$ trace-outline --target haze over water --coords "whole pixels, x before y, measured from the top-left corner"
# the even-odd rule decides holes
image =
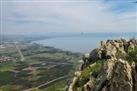
[[[57,48],[59,48],[65,50],[74,52],[87,53],[91,51],[91,50],[100,46],[100,41],[104,40],[113,39],[118,39],[123,38],[127,39],[135,37],[134,34],[135,33],[129,33],[131,34],[126,33],[128,34],[123,35],[125,34],[116,35],[114,34],[94,34],[74,36],[70,36],[64,37],[66,36],[60,37],[55,37],[51,38],[38,41],[35,41],[35,43],[43,44],[43,45],[47,46],[51,46]]]

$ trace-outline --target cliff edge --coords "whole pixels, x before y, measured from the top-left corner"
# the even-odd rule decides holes
[[[113,40],[101,41],[101,45],[100,48],[97,48],[90,52],[90,53],[83,55],[82,60],[80,60],[81,64],[78,71],[76,72],[75,73],[71,83],[66,86],[65,91],[137,91],[137,41],[136,39],[132,39],[128,40],[121,39],[119,40]]]

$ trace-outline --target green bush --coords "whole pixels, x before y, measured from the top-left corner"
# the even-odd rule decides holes
[[[136,45],[134,49],[129,49],[129,50],[127,57],[128,62],[129,61],[133,61],[137,63],[137,47]]]
[[[0,91],[17,91],[16,88],[11,85],[4,85],[0,87]]]
[[[96,84],[96,78],[92,76],[92,77],[91,76],[92,73],[97,73],[98,74],[102,67],[105,61],[103,60],[100,60],[96,61],[96,62],[92,64],[88,67],[82,71],[81,76],[81,78],[79,82],[78,83],[79,87],[83,86],[87,81],[92,80],[90,79],[91,77],[94,84],[95,82]]]

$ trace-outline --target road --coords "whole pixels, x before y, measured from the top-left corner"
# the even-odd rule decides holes
[[[64,75],[66,76],[62,76],[58,78],[57,78],[45,83],[38,86],[36,88],[40,89],[45,87],[57,81],[68,77],[68,75]],[[21,90],[24,91],[31,91],[35,89],[33,88],[29,88],[31,89]]]

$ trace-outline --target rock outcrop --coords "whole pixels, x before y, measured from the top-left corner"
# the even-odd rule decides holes
[[[113,61],[112,60],[108,61],[107,62],[104,66],[101,72],[97,78],[97,80],[96,84],[94,88],[94,91],[117,91],[115,90],[120,91],[134,91],[132,90],[133,88],[133,84],[132,73],[132,69],[128,62],[120,59],[119,60]]]
[[[79,70],[76,72],[72,81],[69,85],[66,91],[137,91],[137,45],[137,40],[133,39],[127,41],[123,39],[119,39],[121,40],[112,40],[102,41],[101,43],[101,47],[97,49],[94,49],[91,53],[83,55],[82,59],[83,61],[82,65],[81,65]],[[136,58],[131,59],[132,54],[134,58],[135,56]],[[129,54],[131,51],[131,57]],[[132,53],[132,50],[133,51],[135,52]]]

